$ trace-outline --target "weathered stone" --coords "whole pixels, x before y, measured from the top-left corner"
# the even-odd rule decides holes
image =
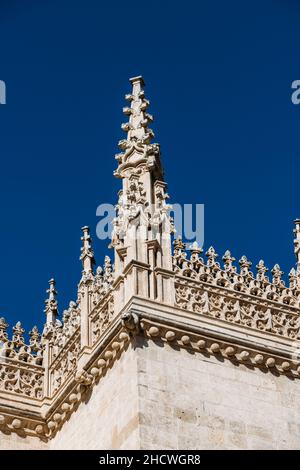
[[[19,321],[12,329],[13,333],[9,339],[7,320],[0,318],[0,449],[280,449],[297,449],[300,445],[300,359],[298,354],[300,333],[300,220],[296,219],[294,247],[297,264],[289,274],[289,286],[285,285],[279,265],[275,263],[269,280],[264,262],[260,259],[255,275],[251,270],[252,263],[244,255],[234,267],[235,258],[227,250],[221,260],[213,247],[209,247],[202,258],[202,248],[193,242],[188,251],[180,236],[174,240],[174,251],[170,245],[174,229],[158,144],[153,143],[152,116],[146,111],[149,105],[144,93],[142,76],[131,78],[132,93],[126,96],[130,105],[123,109],[129,121],[122,125],[127,137],[119,142],[116,175],[121,181],[111,244],[114,251],[113,263],[106,255],[103,265],[96,268],[90,231],[87,226],[82,227],[81,250],[82,275],[78,287],[76,302],[71,301],[59,320],[55,279],[49,281],[45,311],[45,326],[41,335],[35,326],[29,333],[29,343],[25,344],[25,331]]]

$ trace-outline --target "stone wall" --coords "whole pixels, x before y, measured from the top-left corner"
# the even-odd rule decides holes
[[[236,365],[221,357],[190,352],[186,349],[173,347],[169,344],[138,338],[135,347],[129,347],[100,380],[91,393],[52,440],[47,444],[36,438],[0,433],[0,449],[160,449],[300,449],[300,380],[293,380],[286,375],[280,375],[257,368],[253,369],[241,364]]]
[[[138,350],[138,375],[140,430],[141,448],[147,449],[300,449],[300,380],[293,380],[284,375],[273,375],[271,371],[265,372],[257,368],[252,369],[240,364],[235,366],[230,361],[213,356],[207,357],[199,353],[193,354],[184,349],[176,349],[167,344],[161,345],[141,340],[141,346]]]
[[[49,447],[49,445],[38,438],[28,436],[24,437],[15,433],[6,434],[1,432],[0,435],[0,450],[47,450]]]
[[[139,448],[138,415],[137,356],[130,346],[107,372],[105,376],[101,378],[99,383],[94,387],[90,397],[84,401],[65,424],[61,430],[50,443],[50,449],[134,449]]]

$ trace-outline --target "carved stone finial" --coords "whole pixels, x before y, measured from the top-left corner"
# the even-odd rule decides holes
[[[178,236],[173,242],[174,249],[173,262],[173,267],[176,271],[180,268],[181,268],[186,259],[187,255],[185,250],[186,246],[186,244],[182,242],[182,240],[181,236]]]
[[[284,285],[284,281],[282,279],[282,275],[284,274],[281,270],[279,264],[275,264],[271,272],[273,276],[272,281],[273,284],[277,286],[282,286]]]
[[[34,326],[30,332],[29,333],[30,338],[35,341],[35,340],[39,340],[40,336],[37,326]]]
[[[38,351],[40,348],[40,344],[41,336],[36,325],[35,325],[29,333],[30,340],[29,341],[30,346],[33,351]]]
[[[113,279],[113,266],[111,262],[111,260],[109,256],[105,256],[104,263],[103,276],[104,282],[106,282],[109,284],[111,284]]]
[[[130,102],[130,107],[124,107],[123,111],[129,118],[128,122],[124,123],[121,127],[127,134],[127,138],[119,141],[118,145],[122,153],[115,154],[115,157],[119,164],[117,169],[114,174],[119,178],[127,178],[146,169],[154,175],[154,181],[163,181],[163,171],[160,158],[160,149],[158,144],[151,142],[154,136],[153,130],[149,128],[149,124],[153,121],[153,116],[146,112],[150,103],[145,97],[144,88],[144,80],[140,75],[131,79],[132,89],[132,93],[125,96],[125,99]],[[139,198],[141,202],[147,194],[142,186],[141,180],[139,183],[139,190],[140,194]],[[124,185],[124,200],[129,201],[129,196],[127,192],[128,186]],[[129,161],[134,164],[128,173],[127,166]],[[144,163],[144,168],[141,167],[141,163]]]
[[[56,289],[55,288],[55,281],[53,278],[49,280],[49,289],[46,291],[48,295],[48,297],[45,302],[46,306],[44,310],[46,314],[47,319],[46,320],[46,325],[55,324],[56,320],[56,318],[58,315],[58,304],[56,299],[57,293]]]
[[[6,341],[8,337],[7,330],[8,326],[9,326],[6,322],[6,321],[4,317],[1,317],[0,320],[0,341]]]
[[[83,275],[84,279],[92,278],[93,271],[93,267],[95,264],[94,253],[92,247],[91,241],[90,230],[88,226],[83,226],[85,227],[82,227],[83,236],[81,238],[83,245],[81,249],[81,253],[80,260],[82,261],[83,269]]]
[[[297,288],[297,270],[296,272],[295,268],[292,268],[289,273],[289,285],[290,289],[294,289]]]
[[[239,263],[241,269],[240,274],[243,276],[248,276],[250,273],[250,267],[252,266],[252,262],[248,260],[246,256],[244,255],[240,258]]]
[[[216,261],[218,255],[215,250],[213,246],[209,247],[209,248],[205,254],[207,257],[208,258],[207,265],[207,266],[211,267],[219,265],[218,264]]]
[[[227,249],[222,258],[222,259],[224,262],[224,270],[227,272],[231,271],[235,271],[236,269],[233,265],[232,263],[236,260],[231,254],[232,253],[228,250]]]
[[[174,254],[178,254],[185,250],[186,244],[182,242],[182,238],[183,237],[179,236],[174,240],[173,244],[174,248]]]
[[[123,111],[129,118],[129,122],[122,124],[121,128],[127,133],[127,141],[136,141],[145,144],[149,144],[154,135],[152,130],[148,128],[148,124],[153,121],[152,115],[148,114],[146,110],[150,103],[145,97],[143,87],[145,84],[141,75],[130,79],[132,86],[132,93],[125,96],[125,99],[130,102],[130,107],[124,107]],[[120,145],[122,149],[122,140]]]
[[[193,253],[197,253],[199,254],[203,252],[203,250],[199,245],[196,240],[190,245],[189,250]]]
[[[191,252],[190,260],[193,264],[193,266],[197,269],[199,265],[199,263],[201,264],[203,263],[203,259],[198,256],[203,252],[203,249],[198,245],[197,240],[190,245],[189,249]]]
[[[257,270],[256,279],[259,281],[264,282],[268,282],[268,278],[265,274],[268,270],[268,269],[265,265],[264,261],[262,260],[260,260],[258,264],[256,266]]]
[[[22,326],[20,321],[19,320],[13,328],[13,335],[12,340],[15,345],[19,347],[20,346],[25,344],[24,338],[23,335],[25,331],[23,327]]]

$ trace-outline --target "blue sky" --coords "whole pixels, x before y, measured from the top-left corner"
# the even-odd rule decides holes
[[[97,223],[96,208],[102,202],[115,203],[120,182],[113,177],[118,140],[124,136],[119,126],[123,121],[124,94],[130,90],[128,78],[142,73],[147,84],[146,93],[151,102],[150,112],[154,115],[156,139],[161,145],[171,201],[181,203],[205,203],[205,247],[214,246],[220,255],[229,248],[237,259],[245,253],[255,265],[262,257],[270,269],[277,261],[287,274],[295,262],[293,251],[293,219],[300,216],[299,180],[300,130],[300,106],[293,105],[290,98],[292,81],[300,78],[299,45],[300,8],[297,1],[174,1],[130,2],[85,0],[43,0],[2,0],[0,4],[0,78],[7,84],[7,104],[0,107],[0,137],[1,169],[0,199],[1,213],[0,312],[12,326],[19,318],[28,329],[35,323],[41,326],[44,321],[43,305],[48,278],[56,277],[61,312],[76,295],[76,287],[81,274],[80,255],[80,227],[89,224],[94,235]],[[100,265],[107,252],[107,243],[94,238],[96,260]]]

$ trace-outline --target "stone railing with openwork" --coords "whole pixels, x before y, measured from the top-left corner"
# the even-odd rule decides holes
[[[113,273],[113,267],[109,258],[105,256],[104,268],[98,267],[95,274],[84,274],[79,285],[77,302],[70,302],[68,309],[63,312],[62,323],[57,321],[45,327],[43,335],[47,343],[48,347],[49,381],[47,394],[52,397],[63,385],[71,379],[77,367],[79,355],[83,346],[81,330],[81,319],[83,315],[88,315],[88,322],[86,326],[88,339],[86,346],[93,347],[108,326],[112,320],[114,314],[112,293]],[[87,297],[87,303],[83,302]],[[85,312],[86,305],[88,311]]]
[[[52,424],[59,414],[54,412],[55,418],[51,417],[51,410],[60,402],[60,398],[66,390],[74,388],[80,390],[82,378],[77,378],[84,376],[84,364],[99,346],[99,341],[114,319],[114,303],[113,296],[114,268],[109,258],[105,256],[104,267],[98,267],[94,273],[91,264],[85,263],[81,280],[78,287],[78,297],[76,302],[72,301],[59,319],[54,278],[49,281],[48,297],[45,303],[46,322],[42,334],[35,326],[29,333],[29,340],[27,345],[25,338],[25,331],[19,321],[12,329],[12,338],[8,333],[8,325],[4,318],[0,318],[0,428],[7,431],[23,429],[29,435],[41,434],[45,437],[47,433],[51,433],[57,427]],[[84,227],[84,242],[87,246],[82,252],[82,259],[92,259],[89,243],[89,233],[87,227]],[[49,417],[45,420],[41,411],[44,405],[48,409]],[[26,421],[22,417],[22,408],[26,409]],[[88,357],[83,359],[84,351],[88,351]],[[12,402],[16,404],[12,411],[11,406]],[[32,414],[31,420],[27,418]]]
[[[0,392],[5,395],[14,394],[32,399],[41,399],[43,396],[44,378],[43,355],[43,346],[41,341],[41,337],[36,326],[29,332],[29,345],[25,343],[24,335],[25,331],[19,321],[13,328],[13,334],[10,340],[7,332],[8,325],[4,318],[0,318]]]
[[[239,261],[239,270],[233,264],[235,260],[228,250],[222,258],[223,266],[217,261],[218,256],[213,247],[209,248],[205,254],[207,258],[206,262],[200,255],[202,251],[195,243],[191,248],[189,257],[180,238],[174,241],[174,249],[173,264],[176,275],[175,280],[175,304],[180,308],[263,331],[296,340],[300,338],[300,289],[298,285],[298,278],[296,270],[292,269],[289,275],[289,286],[286,286],[282,277],[283,273],[277,263],[271,271],[271,279],[265,274],[268,270],[261,259],[256,268],[256,275],[250,269],[251,263],[244,255]]]

